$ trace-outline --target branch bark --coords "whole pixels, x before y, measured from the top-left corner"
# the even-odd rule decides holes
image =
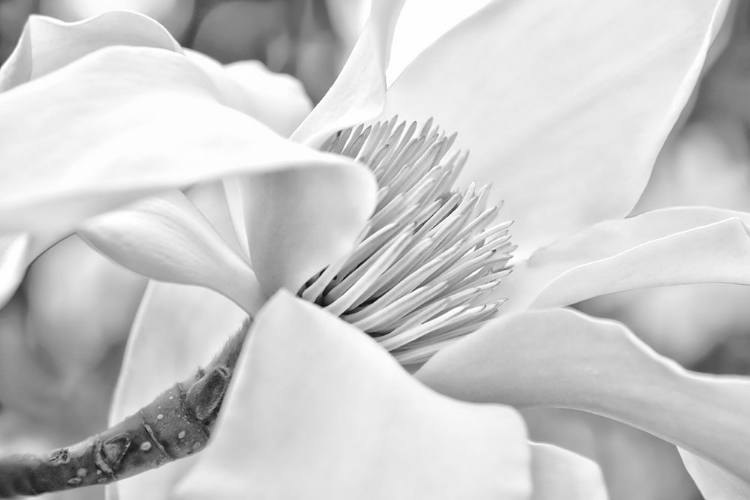
[[[107,484],[150,470],[200,451],[206,447],[220,410],[251,322],[248,318],[237,333],[231,337],[222,350],[205,369],[199,368],[195,375],[175,385],[158,396],[150,403],[118,424],[77,444],[39,455],[13,455],[0,459],[0,498],[10,498],[21,495],[29,496],[87,486]]]

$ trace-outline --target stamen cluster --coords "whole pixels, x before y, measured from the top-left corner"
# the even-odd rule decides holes
[[[310,279],[298,292],[301,297],[317,304],[371,335],[404,365],[424,361],[448,344],[473,331],[492,318],[505,300],[492,300],[492,292],[510,271],[507,264],[515,247],[510,244],[509,221],[493,225],[499,207],[487,207],[490,185],[476,189],[474,182],[463,192],[452,189],[469,153],[451,152],[457,134],[447,136],[429,120],[417,134],[416,122],[407,127],[395,117],[388,121],[339,131],[327,140],[320,149],[356,159],[372,168],[379,187],[376,210],[359,237],[351,253]]]

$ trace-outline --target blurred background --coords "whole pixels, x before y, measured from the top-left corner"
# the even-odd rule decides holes
[[[0,312],[0,454],[14,450],[36,451],[64,445],[102,429],[129,329],[145,286],[145,280],[110,264],[76,238],[68,238],[36,260],[14,300]],[[270,70],[298,77],[314,104],[322,97],[335,78],[358,35],[369,9],[367,0],[0,0],[0,63],[12,52],[29,14],[36,13],[74,22],[114,8],[141,11],[162,23],[183,46],[198,50],[224,63],[250,59],[262,61]],[[650,183],[633,214],[669,206],[702,204],[750,212],[750,2],[737,2],[712,50],[711,60],[697,92],[658,160]],[[591,300],[576,306],[589,314],[621,320],[658,351],[697,371],[750,375],[750,288],[728,285],[693,285],[624,293]],[[525,411],[533,438],[566,446],[598,461],[604,470],[612,499],[695,500],[702,498],[685,471],[673,446],[651,436],[608,420],[571,411]],[[102,490],[95,488],[45,498],[94,500],[103,498]]]

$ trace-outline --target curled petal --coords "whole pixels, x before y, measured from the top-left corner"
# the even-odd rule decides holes
[[[258,315],[242,354],[214,434],[213,441],[171,498],[179,499],[242,498],[412,499],[417,498],[526,499],[530,494],[529,453],[523,423],[513,410],[500,407],[469,405],[444,398],[420,386],[382,348],[358,330],[318,308],[281,291]]]
[[[198,209],[180,191],[173,191],[160,197],[151,198],[137,202],[122,210],[101,215],[89,221],[77,233],[93,247],[119,264],[140,274],[157,280],[208,287],[221,293],[251,313],[260,309],[263,299],[255,275],[246,261],[232,250]]]
[[[370,15],[359,39],[337,79],[323,98],[291,137],[296,140],[316,147],[333,132],[372,119],[382,112],[385,102],[386,83],[385,72],[388,63],[394,28],[404,0],[381,0],[372,2]]]
[[[351,250],[355,237],[361,230],[374,209],[376,188],[374,178],[364,177],[357,171],[343,171],[337,168],[319,169],[314,171],[276,172],[247,176],[243,179],[244,217],[251,259],[263,291],[269,296],[282,287],[296,293],[303,284],[316,273]]]
[[[181,48],[165,28],[151,18],[135,12],[113,11],[80,22],[68,23],[44,16],[31,16],[25,26],[18,44],[9,58],[0,69],[0,93],[56,70],[88,54],[104,47],[120,45],[166,49],[175,52],[181,52]]]
[[[649,432],[692,452],[745,481],[750,480],[750,433],[746,429],[750,416],[750,381],[737,377],[710,376],[689,372],[657,354],[619,323],[594,319],[570,310],[557,310],[513,314],[498,320],[440,352],[417,373],[418,378],[431,387],[447,395],[469,401],[502,403],[517,406],[552,406],[582,410],[612,418]]]
[[[186,378],[199,367],[209,361],[212,354],[218,352],[229,337],[241,326],[246,314],[232,302],[210,290],[195,287],[155,282],[150,282],[137,316],[128,343],[119,380],[114,394],[110,416],[110,424],[114,424],[134,413],[175,382]],[[170,489],[194,463],[194,458],[189,458],[108,487],[109,499],[119,493],[119,500],[162,500],[166,498]]]
[[[695,283],[723,283],[750,284],[750,214],[727,210],[698,207],[680,207],[653,211],[628,219],[602,222],[538,251],[518,267],[516,275],[501,292],[511,298],[508,309],[519,310],[527,307],[548,308],[567,305],[597,296],[640,288]]]
[[[607,500],[608,496],[602,473],[598,465],[591,460],[564,449],[552,445],[536,443],[531,443],[532,457],[533,493],[532,500]]]
[[[229,204],[223,184],[223,180],[207,183],[193,186],[184,191],[185,194],[192,204],[196,206],[221,236],[222,238],[236,253],[245,257],[246,253],[235,231],[235,227],[231,214]]]
[[[215,86],[203,72],[183,56],[162,50],[126,47],[109,47],[88,55],[51,74],[0,95],[0,215],[0,228],[11,231],[68,226],[84,218],[167,188],[215,179],[232,174],[288,170],[311,172],[322,166],[341,169],[344,175],[370,179],[371,174],[366,168],[343,158],[316,152],[282,138],[249,116],[221,105]],[[35,119],[18,120],[18,116],[31,116]]]
[[[442,127],[459,133],[458,145],[472,152],[462,179],[495,183],[496,196],[506,200],[506,216],[516,221],[514,239],[520,246],[517,255],[528,256],[533,250],[594,223],[629,214],[647,183],[655,158],[681,112],[699,76],[709,46],[724,17],[727,1],[641,0],[627,3],[580,0],[574,4],[540,1],[493,2],[457,26],[419,55],[389,89],[384,118],[396,114],[422,122],[432,115]]]

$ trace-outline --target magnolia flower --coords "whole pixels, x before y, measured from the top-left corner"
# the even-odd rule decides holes
[[[724,2],[644,2],[625,6],[583,2],[575,9],[552,2],[490,3],[422,51],[386,91],[384,69],[399,2],[375,2],[367,26],[334,87],[286,141],[229,105],[257,117],[257,99],[231,74],[194,55],[185,56],[157,25],[137,16],[118,14],[71,27],[38,20],[0,76],[20,87],[0,96],[1,188],[0,225],[8,231],[54,233],[130,200],[176,187],[224,177],[224,184],[206,216],[177,191],[86,223],[81,232],[93,246],[122,264],[157,279],[210,287],[235,302],[203,289],[151,282],[132,334],[112,412],[113,421],[131,413],[219,347],[248,311],[256,318],[210,447],[204,454],[118,485],[119,498],[243,498],[248,496],[358,498],[531,498],[567,498],[604,496],[601,480],[593,464],[557,448],[528,444],[522,420],[510,407],[474,405],[462,401],[529,406],[563,406],[605,415],[656,434],[681,447],[688,466],[707,497],[748,495],[747,381],[688,373],[641,344],[622,326],[559,308],[593,296],[636,288],[694,282],[749,282],[747,214],[707,208],[667,209],[624,220],[647,181],[654,158],[689,95],[725,7]],[[494,181],[507,217],[514,220],[515,274],[495,291],[508,300],[497,319],[434,355],[411,378],[372,340],[323,309],[277,290],[296,291],[311,277],[349,252],[376,202],[375,182],[366,167],[344,157],[315,151],[334,131],[395,114],[424,123],[431,115],[442,128],[460,133],[457,144],[472,151],[461,180]],[[12,123],[8,117],[37,113],[37,122]],[[30,254],[26,249],[5,260],[9,269]],[[23,164],[36,170],[25,180],[12,176]],[[170,49],[101,47],[120,43]],[[45,148],[29,146],[45,136]],[[44,187],[34,180],[52,177]]]

